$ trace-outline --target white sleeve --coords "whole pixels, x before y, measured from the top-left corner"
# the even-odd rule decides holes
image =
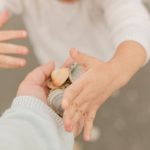
[[[20,15],[23,11],[23,0],[0,0],[0,12],[4,11],[2,10],[6,10],[11,11],[9,12],[13,14]]]
[[[7,111],[4,114],[0,119],[0,150],[72,150],[73,148],[73,141],[74,143],[73,135],[70,133],[65,132],[63,126],[62,119],[56,114],[46,105],[41,101],[39,99],[32,97],[22,96],[24,97],[17,97],[14,101],[11,108]]]
[[[115,47],[117,48],[119,44],[120,44],[124,41],[129,40],[135,41],[142,45],[145,49],[147,54],[147,62],[150,56],[150,18],[149,14],[141,0],[103,0],[101,1],[100,1],[104,14],[106,21],[110,30]]]

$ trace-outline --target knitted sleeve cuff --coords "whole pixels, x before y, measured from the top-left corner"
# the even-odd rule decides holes
[[[20,108],[24,109],[28,109],[28,110],[33,112],[34,113],[41,115],[44,117],[44,116],[51,117],[60,125],[63,126],[63,123],[62,118],[61,118],[47,105],[39,99],[35,97],[29,96],[19,96],[15,98],[12,104],[11,109],[20,109]]]

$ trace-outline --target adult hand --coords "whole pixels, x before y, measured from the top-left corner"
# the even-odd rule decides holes
[[[93,126],[93,122],[97,111],[98,109],[106,100],[112,93],[127,83],[129,79],[124,73],[122,69],[109,62],[105,63],[95,58],[82,53],[74,49],[72,49],[70,54],[72,59],[76,62],[82,65],[85,69],[85,73],[77,80],[70,86],[65,91],[62,105],[65,110],[64,115],[64,119],[65,129],[70,132],[75,128],[77,124],[83,120],[84,120],[84,139],[86,140],[90,140],[91,136],[91,131]],[[70,58],[66,63],[66,64],[70,64],[71,60]]]
[[[24,80],[20,85],[17,93],[17,96],[31,96],[36,97],[41,100],[46,104],[47,104],[48,91],[47,82],[47,81],[50,76],[50,75],[54,68],[54,63],[50,62],[49,63],[44,65],[37,68],[27,75],[27,76]]]
[[[0,31],[0,68],[17,68],[25,66],[26,62],[26,60],[22,58],[17,58],[7,55],[14,54],[24,55],[28,54],[28,50],[27,48],[23,46],[19,46],[14,44],[5,43],[4,41],[15,39],[18,39],[25,38],[27,35],[26,31],[17,31],[11,30],[13,31]],[[7,10],[0,15],[0,27],[2,27],[7,21],[9,17]]]

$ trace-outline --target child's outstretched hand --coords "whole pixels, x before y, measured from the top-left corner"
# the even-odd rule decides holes
[[[93,126],[93,122],[97,111],[98,109],[106,100],[112,93],[121,87],[126,83],[129,81],[123,76],[122,75],[122,70],[115,67],[110,63],[109,62],[105,63],[93,57],[88,56],[74,49],[72,49],[70,54],[72,59],[76,62],[84,66],[86,70],[84,74],[70,86],[65,91],[62,105],[65,111],[64,114],[64,119],[65,129],[70,132],[76,128],[76,125],[80,122],[84,120],[84,139],[88,141],[91,137],[91,131]],[[71,58],[68,64],[72,62]]]
[[[4,41],[15,39],[25,38],[27,35],[26,31],[15,31],[11,30],[13,31],[0,31],[0,68],[17,68],[25,66],[26,62],[26,60],[22,58],[17,58],[7,55],[13,54],[26,55],[28,53],[28,49],[26,47],[22,46],[14,45],[15,44],[4,43]],[[0,15],[0,27],[2,27],[7,21],[9,17],[8,13],[9,12],[5,11]]]

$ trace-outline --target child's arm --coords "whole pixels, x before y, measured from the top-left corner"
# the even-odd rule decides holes
[[[126,41],[131,41],[136,42],[136,43],[141,45],[145,51],[147,55],[147,60],[145,61],[148,61],[150,53],[150,17],[148,12],[144,6],[142,2],[142,0],[104,0],[100,2],[103,10],[106,21],[111,33],[112,38],[116,51],[120,44]],[[137,53],[135,48],[134,50],[135,54],[135,57],[139,57],[138,52]]]
[[[63,106],[65,110],[64,114],[64,119],[65,127],[67,131],[71,131],[76,125],[80,120],[80,118],[84,116],[85,120],[84,131],[84,138],[89,141],[90,137],[90,132],[92,128],[94,119],[97,111],[100,107],[109,97],[113,92],[124,86],[146,61],[146,57],[148,61],[150,50],[150,18],[148,13],[140,0],[103,0],[98,2],[102,3],[104,13],[108,26],[110,30],[116,51],[114,57],[108,62],[103,62],[97,59],[74,50],[71,51],[71,56],[73,60],[85,66],[87,70],[76,82],[65,91],[63,102]]]

